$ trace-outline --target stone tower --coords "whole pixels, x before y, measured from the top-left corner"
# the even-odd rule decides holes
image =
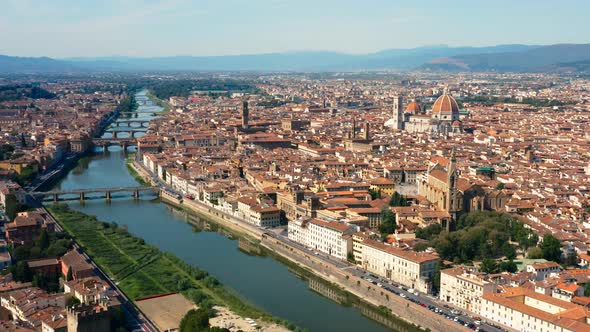
[[[67,308],[67,332],[103,332],[111,330],[111,314],[106,307],[99,305],[88,305],[82,304]]]
[[[401,130],[404,129],[403,105],[403,101],[402,96],[394,96],[393,105],[393,114],[394,124],[393,128]]]
[[[365,122],[364,127],[364,140],[369,140],[370,138],[370,126],[369,122]]]
[[[249,113],[248,105],[248,101],[246,100],[244,100],[242,106],[242,128],[244,129],[248,129]]]
[[[458,181],[458,175],[456,163],[456,156],[455,151],[453,148],[451,155],[450,161],[447,170],[447,179],[448,185],[447,200],[447,204],[448,211],[451,217],[453,225],[456,222],[458,215],[461,211],[461,205],[459,201],[457,185]],[[447,225],[447,228],[450,228],[450,225]]]

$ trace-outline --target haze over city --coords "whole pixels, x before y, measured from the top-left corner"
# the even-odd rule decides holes
[[[588,1],[550,1],[252,0],[133,0],[77,1],[5,0],[0,3],[0,331],[19,332],[381,332],[396,331],[411,332],[590,332],[590,36]]]
[[[4,0],[0,12],[0,54],[19,56],[79,57],[120,56],[234,55],[309,50],[335,51],[356,54],[364,54],[392,48],[412,48],[422,46],[446,44],[452,46],[491,46],[499,44],[525,44],[544,45],[560,43],[587,43],[588,30],[586,13],[590,11],[590,4],[586,1],[511,1],[475,2],[466,0],[446,1],[393,1],[389,0],[345,1],[328,0],[316,1],[305,0],[301,1],[270,0],[248,1],[240,0],[220,1],[156,0],[56,1]]]

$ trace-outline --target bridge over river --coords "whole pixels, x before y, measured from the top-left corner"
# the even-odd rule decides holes
[[[150,193],[159,195],[160,191],[159,187],[137,186],[133,187],[119,187],[97,188],[82,189],[62,190],[58,190],[43,192],[31,192],[32,197],[44,199],[48,197],[52,197],[54,202],[61,200],[74,200],[78,199],[82,201],[88,198],[87,194],[105,194],[100,196],[92,196],[92,198],[104,198],[108,200],[113,199],[113,193],[122,193],[132,195],[135,199],[139,199],[141,193]],[[63,196],[68,196],[67,198]]]

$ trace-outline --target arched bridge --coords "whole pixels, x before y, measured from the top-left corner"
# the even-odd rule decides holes
[[[136,146],[138,141],[134,138],[120,138],[116,137],[118,138],[93,138],[92,141],[95,146],[100,146],[104,149],[109,148],[107,147],[113,145],[117,145],[121,146],[125,151],[129,146]]]
[[[60,201],[60,196],[69,195],[75,195],[79,197],[79,200],[85,200],[87,194],[104,193],[101,197],[109,200],[113,198],[112,193],[127,193],[131,196],[132,195],[135,199],[139,199],[140,193],[153,193],[159,195],[160,191],[159,187],[137,186],[135,187],[121,187],[99,188],[81,189],[49,191],[45,192],[32,192],[31,195],[37,198],[45,199],[47,197],[52,197],[55,202]]]
[[[139,129],[135,129],[115,130],[106,130],[105,133],[109,133],[113,136],[111,137],[117,139],[119,134],[123,133],[127,133],[131,138],[135,138],[135,135],[139,133],[141,133],[145,134],[146,132],[146,130],[145,129],[141,129],[137,128]]]
[[[153,118],[148,120],[146,119],[129,119],[121,120],[121,119],[116,121],[111,124],[112,127],[125,127],[123,126],[132,127],[131,124],[137,124],[141,127],[145,128],[149,126],[150,121],[154,119]]]

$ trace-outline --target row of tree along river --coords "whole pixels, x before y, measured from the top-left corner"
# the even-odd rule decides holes
[[[162,203],[159,199],[146,197],[136,200],[126,198],[114,199],[110,202],[89,197],[83,202],[74,201],[68,202],[71,208],[95,216],[102,221],[115,222],[152,245],[176,255],[186,262],[206,271],[217,278],[245,301],[278,317],[286,319],[311,331],[367,331],[408,330],[403,323],[362,302],[319,278],[284,263],[250,244],[240,244],[240,238],[212,223]],[[100,147],[89,157],[84,158],[53,189],[68,189],[137,186],[137,182],[128,172],[126,166],[126,153],[117,146],[111,146],[104,153]],[[140,118],[150,119],[154,116],[146,111],[159,112],[161,108],[151,103],[144,90],[135,95],[141,113],[132,115],[133,119]],[[104,137],[111,137],[107,131]]]

